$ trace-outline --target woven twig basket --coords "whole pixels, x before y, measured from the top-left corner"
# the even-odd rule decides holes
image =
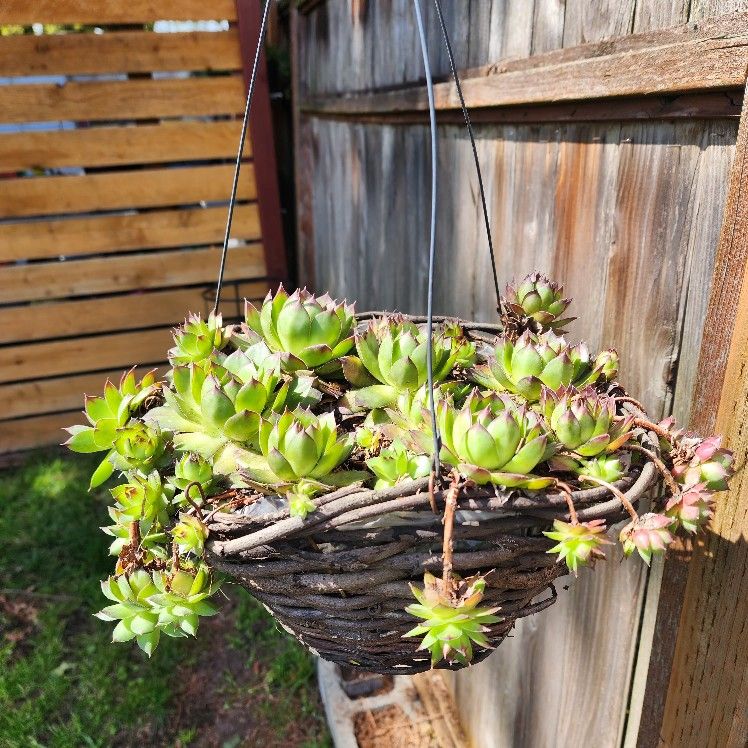
[[[269,609],[276,619],[308,649],[327,660],[380,673],[411,674],[431,668],[430,653],[417,650],[419,641],[402,637],[417,621],[403,609],[414,600],[408,582],[422,584],[424,571],[440,572],[442,565],[442,513],[447,492],[445,484],[433,492],[437,513],[432,510],[428,477],[379,491],[351,485],[315,499],[317,510],[304,519],[289,516],[287,509],[256,517],[216,512],[211,519],[208,558],[212,566],[237,581]],[[501,621],[491,626],[487,636],[493,648],[500,644],[518,619],[538,612],[555,603],[554,580],[567,573],[567,568],[545,552],[554,544],[541,533],[550,529],[555,518],[568,519],[566,497],[557,490],[527,492],[489,487],[467,486],[460,493],[454,531],[453,569],[461,575],[487,574],[486,604],[500,606]],[[604,519],[609,526],[627,517],[620,500],[608,489],[599,487],[571,492],[580,521]],[[641,461],[614,485],[635,506],[657,482],[658,472],[652,461]],[[462,322],[467,336],[478,342],[492,343],[499,329],[495,326]],[[653,435],[637,431],[638,442],[657,453],[659,447]],[[484,660],[492,649],[477,649],[473,662]],[[460,668],[443,662],[438,667]]]

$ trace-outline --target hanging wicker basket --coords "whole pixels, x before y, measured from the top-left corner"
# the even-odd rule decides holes
[[[446,480],[430,494],[428,477],[378,491],[353,485],[315,499],[316,510],[305,519],[290,517],[287,509],[261,514],[214,513],[210,520],[209,564],[247,589],[277,620],[309,650],[327,660],[380,673],[411,674],[431,668],[429,653],[418,650],[419,640],[402,637],[415,623],[404,607],[413,601],[409,583],[422,583],[424,571],[438,572],[442,569],[443,516],[449,488]],[[508,635],[517,619],[542,611],[555,602],[554,580],[568,573],[567,567],[547,552],[554,543],[543,536],[555,519],[568,519],[568,497],[556,489],[534,492],[467,485],[459,493],[452,537],[454,546],[453,569],[461,576],[486,575],[485,603],[499,607],[501,620],[486,633],[492,647],[477,650],[472,662],[480,662]],[[620,497],[606,487],[572,490],[571,497],[580,521],[604,520],[609,526],[627,517]],[[636,507],[659,479],[655,464],[645,457],[613,486]],[[483,344],[494,341],[498,326],[460,322],[468,338]],[[648,450],[659,454],[657,438],[639,429],[635,438]],[[621,400],[621,411],[645,416],[633,406]],[[260,496],[244,490],[243,497],[250,507]],[[458,669],[461,665],[442,662],[439,667]],[[625,395],[619,387],[613,394]]]

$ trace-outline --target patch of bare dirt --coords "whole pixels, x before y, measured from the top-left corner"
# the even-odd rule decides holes
[[[271,663],[260,659],[253,660],[230,644],[230,639],[235,636],[235,599],[222,607],[222,614],[201,623],[200,639],[205,646],[196,663],[187,664],[177,675],[179,690],[174,699],[175,709],[167,730],[175,747],[204,748],[270,748],[321,747],[331,745],[328,741],[323,707],[316,689],[316,681],[293,693],[293,682],[286,687],[268,687],[266,676]],[[180,734],[187,737],[180,741]]]

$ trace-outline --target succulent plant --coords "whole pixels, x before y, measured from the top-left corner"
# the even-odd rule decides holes
[[[208,530],[204,523],[196,517],[192,515],[180,513],[179,520],[177,524],[171,529],[171,534],[181,554],[185,555],[190,553],[196,556],[202,556],[205,542],[208,535]]]
[[[456,354],[455,365],[461,368],[466,369],[475,364],[477,353],[477,349],[475,344],[467,339],[463,328],[457,321],[446,321],[443,325],[443,333],[444,337],[452,341],[452,347]]]
[[[538,402],[543,386],[552,390],[570,386],[582,387],[595,382],[604,376],[603,370],[611,371],[611,360],[614,352],[606,351],[592,363],[586,344],[571,346],[564,339],[549,331],[538,336],[526,330],[515,343],[507,338],[500,338],[495,349],[495,354],[486,365],[475,366],[469,371],[472,379],[482,386],[517,394],[529,402]]]
[[[488,625],[500,622],[501,618],[495,615],[499,608],[478,607],[483,598],[486,583],[484,578],[476,575],[463,580],[453,575],[454,588],[445,589],[443,580],[425,572],[423,590],[411,584],[411,590],[418,602],[405,608],[407,613],[424,620],[403,636],[407,637],[424,636],[418,649],[431,652],[432,666],[444,659],[451,663],[469,664],[473,657],[473,644],[487,649],[491,645],[485,635],[489,630]]]
[[[158,612],[153,609],[148,599],[159,592],[150,573],[144,570],[138,570],[132,573],[109,578],[101,583],[102,593],[113,603],[94,615],[102,620],[118,622],[113,631],[113,642],[123,642],[136,639],[139,647],[150,656],[158,643],[160,635],[158,627]]]
[[[704,483],[707,489],[715,491],[726,490],[728,478],[734,473],[733,465],[734,457],[732,452],[721,447],[721,437],[714,436],[703,439],[691,433],[686,433],[677,440],[677,447],[674,453],[672,472],[677,481],[685,485],[694,485],[698,483]]]
[[[103,397],[85,397],[85,415],[91,426],[79,425],[73,426],[66,429],[72,436],[63,444],[76,453],[91,453],[105,451],[110,452],[100,464],[91,478],[91,488],[99,486],[111,476],[115,467],[109,458],[114,452],[113,447],[118,435],[118,430],[127,424],[131,416],[157,388],[155,369],[148,373],[138,382],[133,368],[122,375],[119,386],[115,386],[110,380],[106,380]]]
[[[295,291],[289,296],[281,284],[274,296],[269,292],[259,311],[252,303],[246,303],[246,324],[253,332],[264,340],[272,351],[289,355],[284,358],[284,363],[292,368],[317,369],[348,353],[353,346],[354,307],[346,302],[334,302],[328,294],[318,297],[313,296],[305,289]]]
[[[211,487],[214,478],[211,463],[201,455],[194,453],[184,453],[174,466],[174,475],[166,478],[168,483],[175,491],[185,492],[191,484],[199,484],[205,494]],[[199,505],[202,499],[199,491],[193,488],[188,498]],[[189,504],[184,497],[176,497],[182,506]]]
[[[381,450],[379,454],[366,460],[366,465],[377,477],[374,487],[377,491],[392,486],[406,478],[415,479],[429,475],[431,470],[431,458],[426,455],[416,455],[408,451],[403,443],[396,441]]]
[[[646,513],[624,527],[620,534],[619,539],[622,544],[624,555],[629,556],[636,550],[648,566],[651,562],[652,555],[663,555],[668,545],[672,542],[673,537],[669,529],[673,521],[670,517],[655,513]]]
[[[128,482],[116,486],[109,491],[117,503],[116,507],[120,515],[128,521],[145,519],[152,522],[157,520],[163,524],[167,519],[167,510],[173,496],[174,492],[172,487],[164,484],[158,470],[153,470],[146,475],[138,472],[132,473],[128,476]]]
[[[423,387],[428,380],[427,354],[429,343],[426,331],[415,324],[396,317],[373,320],[363,332],[356,332],[356,350],[359,356],[350,356],[342,358],[343,372],[350,383],[359,389],[351,390],[346,397],[346,403],[353,408],[374,408],[390,406],[395,403],[400,393],[408,391],[413,392]],[[434,335],[432,340],[433,360],[433,382],[438,383],[448,376],[459,358],[465,356],[463,344],[454,336],[447,336],[442,332]]]
[[[495,414],[489,406],[474,411],[472,395],[461,410],[457,410],[447,402],[440,402],[437,408],[437,418],[443,444],[441,459],[445,463],[457,466],[462,474],[479,484],[491,483],[508,487],[523,487],[534,490],[548,486],[553,482],[553,478],[535,476],[530,471],[553,454],[554,446],[544,431],[540,416],[524,406],[507,407]]]
[[[160,631],[171,637],[196,636],[200,617],[216,615],[217,610],[208,598],[218,590],[219,584],[212,580],[209,569],[201,562],[196,569],[181,568],[172,574],[154,573],[153,578],[158,592],[149,598],[150,605],[158,614],[158,626]]]
[[[289,388],[273,371],[265,372],[261,380],[251,379],[243,385],[228,374],[223,381],[193,364],[188,367],[176,367],[173,372],[174,391],[164,391],[166,405],[150,410],[146,418],[174,434],[173,441],[176,450],[195,453],[207,459],[214,457],[219,450],[229,442],[257,447],[261,415],[281,408],[287,403]]]
[[[354,442],[353,434],[338,433],[333,413],[329,412],[318,416],[307,410],[284,411],[277,421],[263,420],[260,429],[260,449],[270,471],[277,483],[295,483],[303,479],[313,480],[322,483],[330,479],[330,475],[351,453]]]
[[[168,353],[169,359],[173,365],[183,365],[202,362],[210,358],[214,351],[219,350],[225,342],[222,325],[222,316],[211,312],[207,320],[202,320],[199,314],[190,315],[185,321],[183,325],[174,331],[174,338],[175,346]]]
[[[171,575],[161,571],[148,572],[142,569],[105,580],[101,585],[104,596],[114,602],[95,615],[103,621],[118,621],[113,632],[113,642],[124,642],[136,639],[139,646],[150,656],[158,644],[162,633],[172,637],[194,636],[197,630],[199,617],[213,615],[217,611],[206,598],[217,590],[217,586],[211,585],[210,575],[202,564],[194,574],[182,569]]]
[[[133,420],[117,430],[113,446],[113,454],[109,457],[114,466],[122,470],[139,470],[143,472],[147,472],[153,469],[164,452],[165,445],[163,437],[159,428],[150,426],[140,421]]]
[[[686,532],[694,534],[707,525],[713,515],[714,497],[714,492],[707,488],[707,484],[702,482],[685,488],[679,493],[670,497],[666,505],[665,515],[671,519],[676,530],[681,526]]]
[[[155,561],[165,562],[169,557],[168,540],[166,533],[158,520],[142,519],[137,522],[137,533],[139,537],[139,548],[142,558],[142,563],[147,566]],[[108,512],[114,524],[101,528],[103,532],[113,538],[109,550],[110,555],[118,557],[131,544],[131,526],[133,521],[128,517],[117,507],[108,507]],[[122,573],[126,570],[119,560],[116,567],[116,573]]]
[[[367,416],[367,421],[375,414],[382,414],[379,425],[384,434],[392,440],[403,438],[407,432],[429,427],[431,418],[429,408],[430,401],[428,387],[424,386],[416,390],[406,390],[399,393],[391,406],[371,411]],[[434,404],[444,401],[455,402],[464,400],[464,389],[472,389],[466,385],[449,382],[436,386],[434,390]]]
[[[619,362],[618,352],[613,349],[608,349],[600,352],[596,357],[594,363],[593,372],[588,381],[593,382],[597,381],[610,382],[618,376]]]
[[[546,537],[559,542],[546,553],[558,553],[558,563],[565,562],[569,570],[576,575],[579,567],[588,565],[592,566],[596,560],[605,558],[605,554],[601,549],[601,545],[612,544],[604,535],[606,531],[605,521],[600,519],[577,523],[567,523],[558,519],[553,522],[554,531],[547,531],[543,533]]]
[[[614,483],[623,477],[625,470],[622,461],[619,457],[608,455],[603,455],[589,459],[580,460],[575,470],[576,473],[581,476],[587,476],[600,479],[608,483]]]
[[[550,329],[561,332],[563,327],[575,318],[561,318],[572,300],[563,296],[563,287],[536,271],[527,275],[516,288],[510,284],[506,286],[506,295],[503,300],[506,309],[522,324],[534,323],[533,327],[538,331],[545,329]]]
[[[286,494],[286,498],[289,504],[289,516],[304,518],[310,513],[316,510],[316,506],[313,501],[314,496],[320,492],[320,485],[317,481],[311,480],[301,479],[290,488]]]
[[[540,408],[551,427],[554,436],[560,445],[582,457],[593,457],[606,452],[614,452],[630,438],[634,417],[629,415],[616,420],[616,406],[614,398],[598,394],[592,386],[579,390],[572,387],[561,388],[555,391],[545,387],[541,389]]]

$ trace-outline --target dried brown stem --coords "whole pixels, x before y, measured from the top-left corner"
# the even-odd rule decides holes
[[[202,485],[198,482],[192,482],[185,487],[184,495],[186,500],[194,509],[199,520],[203,522],[202,510],[190,496],[190,492],[193,487],[197,487],[204,504],[206,501],[206,496]]]
[[[644,454],[654,464],[662,475],[673,496],[677,495],[681,491],[672,474],[665,464],[659,458],[655,453],[639,445],[633,444],[626,444],[620,449]]]
[[[633,422],[634,426],[636,426],[652,432],[670,443],[674,443],[674,437],[668,430],[648,420],[640,418],[635,418]]]
[[[617,402],[625,402],[629,403],[633,405],[642,412],[646,412],[646,411],[642,403],[635,399],[629,396],[617,396],[613,398]]]
[[[432,470],[429,477],[428,490],[428,494],[429,502],[431,509],[434,514],[438,514],[438,512],[436,504],[434,488],[435,488],[435,473],[433,469]]]
[[[130,522],[128,530],[129,534],[129,545],[134,549],[139,547],[141,538],[140,539],[140,534],[139,521],[135,520]]]
[[[571,521],[571,524],[575,525],[579,523],[578,516],[573,502],[571,486],[557,479],[555,485],[563,494],[567,504]]]
[[[459,475],[456,470],[452,472],[452,481],[446,496],[443,520],[444,527],[443,536],[443,589],[451,594],[453,587],[452,571],[453,567],[453,540],[454,518],[457,506],[457,500],[460,489]]]
[[[591,476],[579,475],[580,480],[593,483],[605,487],[613,493],[617,497],[634,521],[637,521],[639,517],[634,507],[625,495],[620,490],[610,483],[599,478]]]

